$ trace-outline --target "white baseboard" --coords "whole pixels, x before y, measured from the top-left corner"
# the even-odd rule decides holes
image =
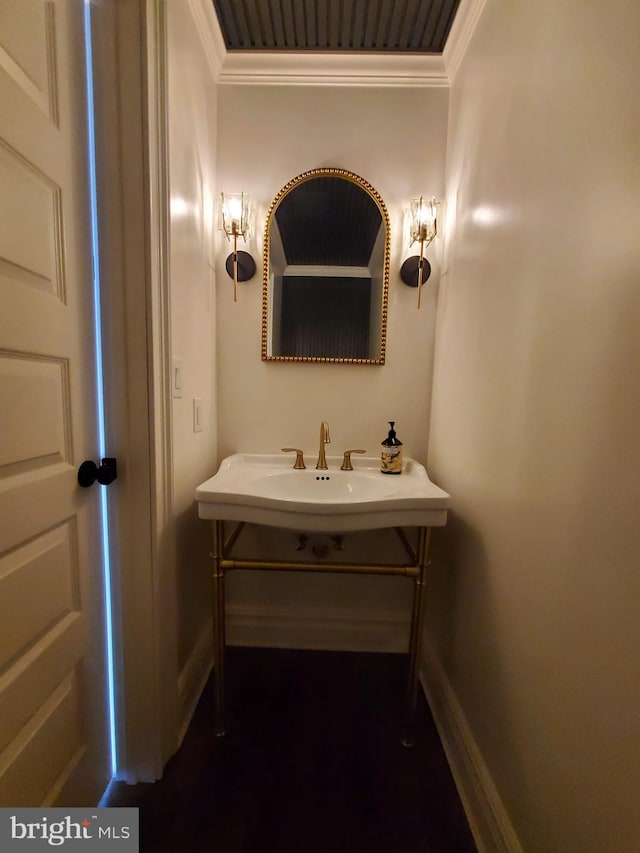
[[[425,656],[421,670],[421,681],[449,763],[479,853],[523,853],[522,847],[481,754],[472,732],[444,670],[433,649],[425,648]]]
[[[207,622],[201,632],[185,665],[180,672],[178,679],[178,745],[181,744],[190,723],[198,701],[211,672],[213,660],[213,644],[211,623]]]
[[[331,609],[294,611],[290,609],[270,607],[241,607],[227,606],[226,632],[228,645],[321,650],[381,652],[406,652],[408,648],[409,627],[406,615],[396,615],[382,612],[368,613]]]

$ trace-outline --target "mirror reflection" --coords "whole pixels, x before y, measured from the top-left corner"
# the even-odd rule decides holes
[[[364,179],[346,170],[325,168],[306,172],[290,181],[278,194],[270,207],[265,228],[263,286],[262,354],[264,360],[384,364],[385,354],[389,260],[389,217],[382,198]]]

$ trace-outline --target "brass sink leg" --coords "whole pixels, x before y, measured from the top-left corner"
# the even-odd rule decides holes
[[[407,686],[405,730],[401,745],[407,747],[413,747],[415,743],[415,721],[417,702],[420,656],[422,645],[426,583],[426,570],[429,564],[428,560],[431,528],[420,528],[418,546],[418,567],[419,573],[414,582],[414,594],[409,649],[409,672]]]
[[[225,707],[224,674],[225,639],[225,605],[224,570],[221,564],[224,536],[223,521],[215,521],[212,526],[213,530],[213,646],[215,723],[215,736],[223,736],[225,732]]]

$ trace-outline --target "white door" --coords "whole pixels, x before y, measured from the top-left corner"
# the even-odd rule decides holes
[[[96,804],[111,776],[105,670],[104,616],[98,485],[84,490],[77,485],[76,471],[83,459],[97,459],[92,280],[84,75],[83,0],[0,0],[0,806],[87,805]]]

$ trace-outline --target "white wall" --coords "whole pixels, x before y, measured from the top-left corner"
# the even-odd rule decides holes
[[[234,451],[273,452],[284,446],[303,447],[308,463],[316,464],[320,421],[329,420],[332,440],[327,452],[338,454],[346,448],[365,448],[375,455],[392,418],[408,455],[426,462],[438,261],[430,249],[434,272],[420,311],[416,311],[416,290],[400,283],[399,271],[403,258],[416,252],[401,244],[403,204],[416,195],[440,195],[443,186],[448,94],[446,89],[425,90],[330,87],[254,86],[224,84],[219,87],[217,178],[220,190],[249,192],[257,204],[259,238],[250,246],[259,267],[254,281],[239,286],[238,303],[233,303],[231,282],[222,268],[228,249],[220,240],[217,254],[218,292],[218,422],[220,458]],[[383,197],[391,218],[392,242],[387,361],[385,366],[291,364],[260,361],[262,232],[269,203],[287,181],[306,170],[329,166],[344,167],[369,181]],[[326,614],[342,607],[342,614],[408,613],[407,584],[398,579],[289,576],[260,581],[246,573],[229,578],[230,610],[288,613],[323,607]],[[296,554],[288,538],[282,546],[289,557]]]
[[[211,224],[215,192],[216,87],[186,0],[173,0],[168,5],[169,71],[169,120],[171,227],[170,259],[172,351],[183,362],[183,397],[173,401],[173,476],[177,539],[178,663],[182,671],[181,688],[192,689],[185,681],[197,676],[198,661],[206,660],[202,647],[210,636],[210,544],[208,527],[198,520],[194,497],[195,487],[214,472],[216,455],[215,292],[215,278],[210,266],[213,256],[211,244]],[[204,424],[202,432],[193,432],[193,397],[203,399]]]
[[[488,0],[451,95],[446,197],[449,210],[446,269],[441,282],[430,454],[432,476],[453,495],[453,518],[447,530],[448,565],[433,571],[428,622],[430,637],[523,847],[533,853],[622,853],[640,850],[639,762],[640,519],[640,222],[639,5],[631,2],[608,4],[547,0],[533,4]]]
[[[395,419],[409,455],[424,460],[426,451],[437,271],[421,312],[414,310],[416,291],[399,282],[400,263],[410,252],[400,244],[402,203],[422,192],[438,194],[442,188],[446,131],[447,91],[330,87],[246,86],[220,85],[217,168],[219,187],[227,191],[247,190],[257,203],[259,239],[251,245],[259,268],[253,282],[241,286],[237,304],[232,302],[232,285],[223,268],[226,245],[218,251],[218,263],[219,446],[222,457],[235,450],[270,451],[292,443],[316,454],[320,420],[329,420],[335,449],[364,446],[374,451],[385,434],[386,420]],[[283,185],[302,171],[323,166],[340,166],[363,176],[382,194],[393,222],[387,365],[383,366],[322,365],[269,363],[260,361],[262,231],[268,206]]]

